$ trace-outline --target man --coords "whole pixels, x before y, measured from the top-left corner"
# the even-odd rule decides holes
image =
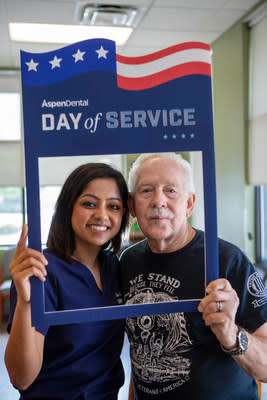
[[[256,379],[267,381],[267,292],[252,264],[237,247],[219,239],[219,262],[220,278],[204,286],[204,234],[190,226],[188,219],[193,211],[195,200],[194,187],[190,165],[178,155],[167,153],[141,155],[132,166],[129,178],[129,205],[132,216],[137,218],[138,223],[146,239],[125,250],[121,257],[121,277],[124,300],[127,305],[148,302],[171,301],[180,299],[203,298],[198,307],[199,312],[191,313],[178,313],[138,317],[127,320],[127,331],[130,343],[133,385],[135,396],[130,393],[129,398],[139,400],[155,399],[160,400],[188,400],[201,399],[205,400],[258,399]]]

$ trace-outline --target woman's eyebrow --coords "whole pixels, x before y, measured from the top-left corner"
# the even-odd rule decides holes
[[[89,193],[86,193],[81,196],[82,198],[87,197],[91,197],[95,199],[95,200],[99,200],[101,199],[97,196]],[[115,200],[121,202],[123,201],[119,198],[115,197],[110,197],[105,200]]]

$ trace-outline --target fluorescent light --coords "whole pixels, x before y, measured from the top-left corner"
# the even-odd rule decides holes
[[[121,46],[126,43],[133,30],[131,27],[103,26],[73,25],[42,24],[26,23],[17,23],[9,23],[9,32],[11,40],[15,41],[26,42],[51,43],[57,43],[68,44],[78,42],[84,40],[96,38],[104,38],[114,40],[117,46]]]

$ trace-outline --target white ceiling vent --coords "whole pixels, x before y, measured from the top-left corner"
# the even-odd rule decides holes
[[[136,27],[142,18],[147,8],[142,6],[141,7],[137,6],[108,4],[89,3],[79,2],[77,5],[75,15],[75,23],[86,25],[105,26]]]

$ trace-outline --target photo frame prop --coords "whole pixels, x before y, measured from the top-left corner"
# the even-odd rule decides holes
[[[196,42],[182,43],[148,55],[131,58],[116,54],[115,42],[104,39],[93,39],[76,43],[57,50],[45,53],[30,53],[21,51],[21,62],[25,149],[27,204],[29,235],[29,247],[41,251],[40,205],[38,160],[43,157],[160,152],[178,152],[202,151],[205,222],[205,238],[206,282],[216,279],[218,275],[215,169],[212,106],[211,61],[210,46],[204,43]],[[36,278],[32,278],[32,325],[37,327],[97,320],[114,319],[164,313],[186,311],[196,311],[200,299],[152,304],[124,305],[76,310],[45,312],[44,297],[44,285]]]

